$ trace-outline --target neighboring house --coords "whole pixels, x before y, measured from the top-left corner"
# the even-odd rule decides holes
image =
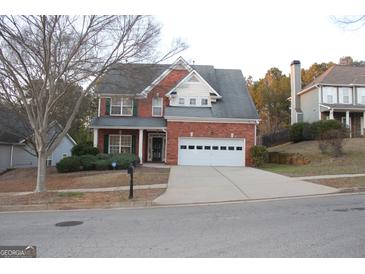
[[[18,131],[17,134],[11,133],[6,131],[6,127],[0,124],[0,172],[10,168],[37,167],[37,158],[32,147],[30,145],[28,141],[32,134],[29,134],[27,139],[22,136],[27,136],[28,131],[23,127],[22,128],[20,122],[18,128],[19,131],[20,127],[22,132]],[[47,159],[47,166],[54,166],[63,158],[71,155],[71,150],[76,143],[71,136],[67,134],[53,152]]]
[[[293,61],[291,65],[291,124],[298,122],[311,122],[328,119],[335,119],[341,122],[350,129],[351,137],[359,137],[364,135],[365,121],[365,66],[339,65],[335,65],[331,67],[325,72],[303,88],[301,86],[301,70],[299,61]]]
[[[257,111],[247,90],[246,83],[240,70],[226,69],[216,69],[212,66],[190,65],[181,57],[171,65],[157,64],[120,64],[108,71],[96,89],[99,99],[98,117],[92,120],[90,127],[94,130],[94,146],[104,153],[135,153],[139,158],[141,162],[161,162],[173,165],[191,165],[244,166],[251,163],[249,149],[255,144],[256,126],[259,120]]]

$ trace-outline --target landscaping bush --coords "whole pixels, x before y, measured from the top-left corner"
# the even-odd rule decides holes
[[[100,160],[105,160],[110,159],[111,156],[108,154],[104,153],[100,153],[96,155],[97,159]]]
[[[81,158],[80,159],[81,165],[83,170],[95,170],[95,164],[97,160],[97,157],[94,155],[83,155],[79,157]]]
[[[319,144],[319,148],[322,154],[328,154],[334,157],[338,157],[342,155],[343,153],[343,146],[345,139],[346,138],[348,134],[348,130],[346,128],[340,127],[342,128],[334,129],[330,129],[325,131],[320,135]]]
[[[320,120],[322,121],[313,122],[311,125],[311,130],[313,137],[312,139],[321,139],[323,134],[330,130],[335,130],[340,129],[342,128],[342,124],[339,121],[335,120]]]
[[[72,156],[70,157],[66,157],[59,161],[56,165],[57,171],[61,173],[78,171],[82,168],[81,167],[80,157],[76,156]]]
[[[256,145],[258,146],[253,146],[251,149],[251,153],[253,161],[254,166],[259,167],[263,165],[268,159],[268,152],[266,147],[264,146]]]
[[[85,143],[83,143],[75,145],[72,149],[72,155],[76,156],[87,155],[97,155],[99,152],[98,148],[93,147],[93,144],[89,142]]]
[[[111,161],[109,160],[96,160],[95,165],[95,169],[98,170],[106,170],[110,169],[111,165]]]
[[[308,139],[305,139],[309,137],[309,133],[307,132],[306,131],[307,136],[303,136],[305,135],[303,134],[305,130],[304,129],[308,130],[309,126],[309,124],[307,123],[296,123],[292,125],[291,125],[289,129],[289,137],[292,142],[298,142],[303,141]]]
[[[114,154],[116,155],[112,155],[111,159],[112,163],[113,161],[116,162],[116,168],[119,169],[123,169],[128,168],[129,165],[135,161],[137,161],[137,157],[133,154]]]

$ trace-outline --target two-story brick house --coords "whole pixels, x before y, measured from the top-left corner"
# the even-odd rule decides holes
[[[291,65],[291,123],[302,122],[312,122],[327,119],[335,119],[340,121],[350,129],[351,137],[359,137],[364,135],[365,121],[365,66],[341,65],[335,65],[331,67],[325,72],[303,88],[301,86],[301,70],[299,61],[293,61]]]
[[[181,57],[172,64],[119,64],[105,74],[103,78],[98,84],[96,91],[99,99],[98,117],[94,118],[91,123],[94,134],[94,146],[98,147],[101,152],[108,153],[135,153],[142,163],[147,162],[161,162],[173,165],[203,165],[242,166],[251,164],[249,149],[255,144],[256,126],[259,120],[256,109],[248,92],[244,78],[240,70],[216,69],[212,66],[190,65]]]

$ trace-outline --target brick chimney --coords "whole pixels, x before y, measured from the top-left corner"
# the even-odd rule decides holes
[[[300,112],[300,98],[297,94],[301,91],[301,68],[300,61],[296,60],[293,60],[291,64],[290,80],[291,84],[291,124],[293,124],[299,122],[298,119],[298,109]]]

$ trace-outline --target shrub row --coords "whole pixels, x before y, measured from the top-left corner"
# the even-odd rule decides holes
[[[97,155],[99,152],[98,148],[92,146],[94,145],[90,142],[86,142],[88,143],[81,143],[74,146],[71,151],[73,156],[91,155]]]
[[[113,169],[112,164],[114,161],[116,165],[115,169],[125,169],[131,164],[137,163],[138,161],[137,157],[133,154],[119,154],[115,155],[103,154],[92,155],[88,155],[74,156],[64,158],[56,164],[57,171],[61,173],[72,172],[83,170],[104,170]]]
[[[327,132],[331,130],[337,130],[342,128],[342,124],[339,121],[335,120],[322,120],[317,122],[309,123],[296,123],[290,126],[289,131],[289,136],[291,141],[294,142],[298,142],[310,140],[314,140],[321,139],[323,135]]]

